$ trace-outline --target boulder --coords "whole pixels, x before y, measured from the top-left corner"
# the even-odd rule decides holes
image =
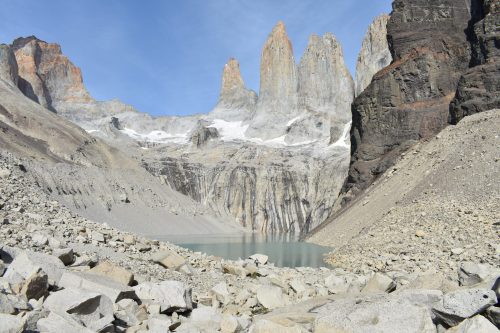
[[[465,286],[471,286],[491,279],[500,276],[500,269],[491,266],[486,264],[481,264],[470,262],[463,262],[460,266],[458,275],[460,285]]]
[[[47,236],[43,234],[37,233],[36,233],[31,237],[33,246],[40,247],[47,245],[49,241]]]
[[[220,325],[221,331],[221,332],[226,333],[233,333],[238,332],[241,327],[241,326],[236,317],[233,316],[228,314],[224,314],[221,319]]]
[[[82,323],[85,327],[98,332],[110,326],[114,320],[113,311],[113,304],[111,300],[104,295],[94,292],[70,288],[53,293],[48,297],[44,303],[44,307],[50,311],[66,318],[69,316],[78,322]]]
[[[438,321],[444,323],[449,326],[455,326],[465,319],[482,312],[492,305],[497,304],[497,299],[494,291],[482,289],[462,289],[446,294],[445,294],[442,301],[432,308],[432,310]]]
[[[0,332],[3,333],[20,333],[24,332],[25,326],[26,325],[24,320],[20,317],[8,314],[0,314]]]
[[[126,269],[119,267],[108,261],[103,261],[89,271],[90,273],[102,276],[104,276],[124,285],[131,285],[134,280],[134,275]]]
[[[40,319],[37,323],[37,327],[38,331],[46,333],[59,333],[63,332],[80,333],[95,333],[95,331],[84,326],[81,323],[74,319],[69,315],[62,315],[52,312],[48,316],[48,317]]]
[[[115,304],[115,308],[114,315],[118,323],[128,327],[139,325],[141,321],[138,319],[139,306],[134,300],[128,299],[123,299]]]
[[[192,293],[191,288],[186,287],[183,283],[176,281],[163,281],[159,283],[145,282],[133,287],[138,297],[143,301],[153,301],[160,304],[162,313],[183,312],[189,311],[193,309],[191,294]]]
[[[259,288],[256,295],[259,303],[265,308],[270,310],[276,308],[285,306],[286,302],[281,288],[273,286],[266,286],[264,285]]]
[[[270,320],[263,319],[255,322],[250,328],[249,332],[252,333],[302,333],[303,331],[300,325],[295,324],[291,324],[290,326],[278,324]]]
[[[4,277],[11,280],[18,281],[20,277],[27,279],[34,274],[38,272],[40,268],[48,275],[49,284],[53,285],[58,283],[64,271],[65,266],[57,257],[41,253],[24,251],[15,257],[5,273]]]
[[[325,278],[325,285],[328,289],[329,292],[333,294],[344,293],[349,289],[349,284],[345,279],[344,277],[332,274]]]
[[[148,331],[151,333],[158,333],[169,332],[172,324],[172,321],[168,316],[160,314],[157,314],[157,315],[150,317],[147,322],[148,327]]]
[[[371,293],[386,292],[388,293],[396,289],[396,283],[390,278],[384,275],[379,273],[375,273],[372,278],[368,281],[366,285],[361,291],[363,293]]]
[[[133,299],[138,299],[133,289],[125,285],[107,277],[89,273],[73,272],[65,272],[62,277],[59,284],[60,287],[69,288],[82,289],[103,294],[110,298],[113,303],[118,302],[119,300],[128,298]]]
[[[313,332],[318,333],[343,332],[402,333],[435,333],[436,330],[431,318],[429,311],[425,305],[418,304],[414,304],[404,297],[400,297],[392,294],[373,294],[360,296],[356,296],[344,294],[336,296],[331,301],[324,305],[315,308],[313,312],[317,314],[313,326]]]
[[[170,269],[177,270],[181,267],[186,263],[186,261],[183,257],[176,253],[177,252],[165,250],[154,254],[153,256],[152,254],[152,260],[160,264],[166,268]]]
[[[210,294],[215,296],[218,301],[224,304],[228,303],[230,299],[230,294],[228,290],[226,282],[221,282],[215,286],[210,290]]]
[[[458,325],[446,331],[446,333],[498,333],[498,329],[494,325],[481,315],[477,315],[465,320]]]
[[[103,233],[99,232],[94,230],[94,231],[91,232],[91,239],[98,242],[103,243],[105,242],[105,238]]]
[[[220,311],[216,309],[211,307],[200,306],[192,311],[191,315],[189,317],[189,323],[193,326],[197,328],[205,330],[211,332],[217,332],[220,328],[221,316]]]
[[[7,314],[14,314],[16,311],[15,307],[13,305],[8,296],[0,292],[0,313]]]
[[[26,279],[24,283],[20,293],[25,296],[27,300],[34,299],[38,300],[40,298],[46,295],[49,286],[48,279],[48,275],[40,269],[35,273],[34,273]]]
[[[486,310],[485,315],[491,322],[499,328],[500,328],[500,308],[495,306],[491,306]]]
[[[222,269],[224,273],[230,274],[238,276],[243,277],[247,276],[248,272],[243,266],[236,263],[235,264],[229,263],[223,263],[222,265]]]
[[[74,254],[73,249],[69,248],[59,248],[53,250],[53,255],[59,258],[66,266],[71,265],[74,261]]]
[[[267,264],[268,260],[268,256],[263,254],[253,254],[255,255],[251,255],[249,258],[254,261],[258,264],[260,265],[264,265]]]

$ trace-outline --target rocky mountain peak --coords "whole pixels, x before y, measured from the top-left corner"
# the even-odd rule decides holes
[[[242,78],[238,61],[234,58],[230,58],[227,64],[225,64],[223,72],[222,84],[221,91],[221,95],[230,94],[233,90],[237,89],[244,88],[244,82]]]
[[[221,89],[217,106],[215,108],[210,115],[215,118],[220,118],[233,121],[248,119],[253,111],[254,108],[257,101],[257,96],[255,92],[246,88],[243,79],[241,75],[239,63],[236,59],[232,58],[224,65],[222,77]]]
[[[373,77],[373,75],[390,64],[392,60],[392,56],[389,47],[387,39],[387,26],[390,16],[386,14],[377,17],[369,27],[362,43],[362,47],[357,60],[356,73],[356,96],[358,96],[370,83]]]
[[[349,107],[353,99],[354,91],[352,78],[344,62],[342,47],[333,34],[327,33],[321,37],[314,34],[310,36],[308,46],[299,64],[299,78],[298,82],[299,104],[306,109],[319,111],[321,110],[331,114],[344,112],[343,118],[348,119],[350,111]]]
[[[45,107],[54,111],[57,110],[58,104],[71,102],[74,103],[90,103],[92,99],[84,86],[81,71],[62,53],[60,45],[53,43],[47,43],[33,36],[16,39],[12,45],[19,69],[19,87],[24,94]]]
[[[284,23],[280,21],[273,29],[263,47],[261,62],[260,85],[260,102],[265,103],[270,99],[287,100],[296,92],[297,84],[297,73],[295,60],[294,58],[292,44],[287,35]]]

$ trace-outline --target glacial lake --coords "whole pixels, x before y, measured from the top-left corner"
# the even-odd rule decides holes
[[[329,267],[323,260],[325,254],[331,251],[331,248],[309,243],[298,241],[297,236],[283,235],[271,235],[245,234],[243,235],[193,235],[158,236],[152,237],[161,241],[167,241],[196,252],[201,252],[227,259],[236,260],[240,258],[244,259],[253,254],[259,253],[269,256],[269,261],[279,267]]]

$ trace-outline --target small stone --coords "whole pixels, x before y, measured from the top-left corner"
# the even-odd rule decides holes
[[[48,237],[42,234],[37,233],[37,234],[32,235],[32,242],[34,246],[41,247],[47,245],[49,240],[48,241]]]
[[[373,277],[369,280],[365,287],[360,291],[363,293],[369,293],[386,292],[388,293],[392,291],[396,288],[396,283],[390,278],[384,275],[379,273],[375,273]]]
[[[459,255],[463,253],[464,251],[464,249],[462,248],[453,248],[455,249],[451,249],[451,253],[454,255]]]
[[[125,235],[124,234],[123,239],[124,243],[128,245],[134,245],[136,241],[135,238],[135,236],[131,235],[127,235],[129,234]]]
[[[241,327],[237,319],[233,316],[226,314],[222,316],[220,325],[221,327],[221,332],[226,333],[233,333],[237,332],[240,328]]]
[[[425,237],[426,233],[422,230],[417,230],[415,233],[416,236],[420,238],[421,238]]]
[[[97,231],[92,231],[91,235],[91,239],[101,243],[105,242],[105,239],[104,234],[101,233]]]
[[[183,266],[186,262],[186,260],[181,256],[175,252],[166,250],[161,252],[156,253],[152,256],[152,260],[160,264],[164,267],[170,269],[176,270]]]

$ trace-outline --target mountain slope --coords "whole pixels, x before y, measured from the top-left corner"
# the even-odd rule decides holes
[[[101,140],[93,137],[82,129],[24,96],[15,84],[17,77],[17,68],[13,67],[9,68],[4,66],[0,72],[0,147],[26,159],[25,166],[38,181],[41,187],[70,208],[79,212],[84,216],[128,230],[143,233],[156,234],[167,233],[239,232],[238,227],[229,225],[225,216],[215,217],[205,208],[186,197],[173,190],[146,171],[139,162]],[[3,46],[1,64],[9,64],[9,60],[2,57],[12,57],[12,52]]]
[[[488,262],[499,266],[498,252],[498,238],[500,234],[498,219],[500,212],[500,198],[498,190],[500,186],[499,147],[500,110],[497,109],[465,118],[458,125],[448,127],[436,137],[413,147],[361,195],[311,234],[309,241],[337,248],[328,259],[330,263],[351,270],[365,270],[369,269],[392,270],[402,269],[411,271],[431,267],[440,267],[444,270],[456,269],[456,262],[468,260]],[[414,258],[410,262],[404,258]]]

